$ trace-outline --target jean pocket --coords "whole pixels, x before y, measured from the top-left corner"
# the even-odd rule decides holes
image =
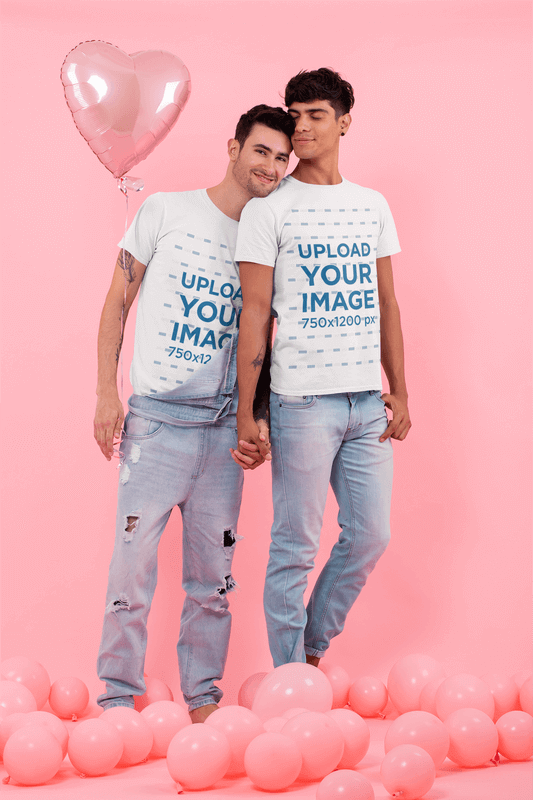
[[[312,395],[306,396],[296,396],[278,395],[279,405],[282,407],[297,409],[308,408],[316,404],[317,396]]]
[[[152,437],[162,429],[164,423],[160,421],[152,420],[139,416],[128,411],[124,425],[124,437],[130,439],[146,439]]]
[[[377,390],[371,390],[373,391],[369,391],[369,394],[374,397],[383,405],[385,405],[385,401],[383,400],[381,395],[382,395],[381,391]]]

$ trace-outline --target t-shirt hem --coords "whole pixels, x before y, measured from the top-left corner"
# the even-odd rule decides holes
[[[373,383],[365,386],[356,386],[350,385],[343,387],[335,387],[333,392],[331,388],[317,387],[305,388],[298,391],[294,389],[284,389],[276,388],[272,385],[270,390],[277,394],[289,396],[328,395],[372,391],[382,391],[382,387],[381,383]]]

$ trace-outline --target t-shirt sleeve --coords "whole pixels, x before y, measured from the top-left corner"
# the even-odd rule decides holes
[[[124,248],[129,252],[142,264],[148,265],[156,250],[157,242],[164,220],[164,205],[160,192],[148,197],[140,207],[125,235],[119,243],[119,247]]]
[[[249,262],[274,267],[278,254],[278,239],[276,221],[273,211],[265,200],[257,198],[252,198],[243,209],[239,223],[238,233],[235,257],[235,262]]]
[[[401,251],[395,224],[393,217],[387,202],[384,197],[380,194],[380,232],[377,249],[376,257],[380,258],[392,255]]]

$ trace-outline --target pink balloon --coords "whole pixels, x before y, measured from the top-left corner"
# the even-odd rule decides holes
[[[255,673],[248,677],[241,686],[238,695],[238,704],[251,710],[257,690],[262,681],[267,674],[266,672],[258,672],[260,673]]]
[[[291,719],[299,714],[308,712],[310,710],[307,708],[299,708],[298,707],[287,709],[284,713],[283,711],[282,717],[286,720]]]
[[[431,756],[437,769],[441,766],[447,755],[450,744],[449,734],[443,722],[437,717],[427,712],[421,711],[412,711],[400,716],[390,725],[385,736],[384,745],[385,753],[400,745],[411,744],[422,748]]]
[[[4,750],[4,764],[10,778],[24,785],[37,785],[45,783],[53,778],[57,773],[63,760],[63,756],[60,745],[55,736],[41,724],[25,725],[14,732],[6,743]]]
[[[327,663],[322,658],[319,663],[319,669],[325,673],[332,686],[333,694],[332,708],[343,708],[348,702],[348,696],[351,680],[346,670],[339,666]]]
[[[153,734],[150,726],[140,713],[131,708],[123,706],[115,706],[104,711],[99,718],[115,726],[121,734],[123,743],[123,752],[117,766],[122,767],[137,764],[147,759],[153,745]]]
[[[69,733],[67,728],[63,722],[56,716],[48,712],[40,711],[36,711],[20,715],[21,718],[16,724],[14,729],[18,729],[28,724],[41,724],[51,732],[55,736],[59,743],[62,751],[63,759],[67,753],[69,737]],[[19,715],[12,715],[18,717]]]
[[[92,777],[106,774],[117,765],[122,755],[124,746],[122,736],[116,726],[100,718],[81,721],[72,731],[68,745],[68,755],[73,767],[83,775]]]
[[[18,656],[4,660],[0,666],[1,679],[20,683],[30,690],[34,696],[37,704],[37,709],[41,709],[45,704],[48,699],[50,688],[50,678],[45,668],[37,661],[22,656]]]
[[[89,702],[89,692],[85,683],[78,678],[73,676],[63,677],[58,679],[52,684],[49,697],[49,705],[57,716],[66,719],[75,719],[84,712]]]
[[[152,678],[145,676],[146,692],[140,696],[135,696],[134,701],[135,710],[140,712],[149,705],[158,701],[174,701],[172,690],[161,680],[157,678]]]
[[[167,754],[167,767],[173,780],[186,790],[194,790],[207,789],[221,779],[226,773],[231,761],[231,749],[226,736],[211,726],[204,724],[195,724],[184,728],[174,736],[169,746]]]
[[[501,755],[512,761],[524,761],[529,759],[533,754],[533,717],[529,714],[523,711],[514,710],[506,713],[500,717],[496,723],[498,735],[498,749]]]
[[[487,685],[494,699],[495,708],[494,719],[496,720],[504,714],[510,711],[518,709],[519,699],[519,691],[513,679],[507,676],[497,673],[488,673],[482,677],[483,682]]]
[[[166,757],[170,742],[176,733],[188,725],[192,724],[189,713],[175,702],[168,700],[161,700],[150,704],[140,712],[143,719],[147,722],[153,733],[153,744],[150,752],[150,756],[159,758]]]
[[[448,716],[455,711],[462,708],[476,708],[483,712],[493,719],[495,706],[492,694],[488,686],[478,677],[468,674],[458,674],[445,679],[437,690],[435,697],[436,710],[440,719],[445,721]]]
[[[532,676],[531,671],[527,670],[521,670],[513,675],[513,679],[517,686],[519,690],[520,690],[525,681]]]
[[[385,757],[382,763],[380,771],[381,779],[386,790],[395,797],[399,797],[403,800],[416,800],[429,791],[433,784],[436,776],[435,765],[430,755],[422,748],[409,744],[405,744],[393,748]]]
[[[339,727],[333,719],[324,713],[310,711],[299,715],[287,721],[281,732],[284,735],[292,739],[299,748],[302,755],[302,766],[299,776],[299,780],[306,781],[320,780],[337,767],[343,755],[344,749],[344,738]]]
[[[245,751],[252,740],[265,731],[261,720],[249,709],[236,705],[230,705],[218,709],[206,719],[205,724],[209,725],[226,735],[231,749],[231,761],[226,773],[226,777],[233,777],[245,774],[244,757]]]
[[[390,698],[400,714],[420,709],[420,694],[425,685],[434,679],[445,676],[443,666],[432,657],[422,654],[411,654],[397,661],[390,671],[387,682],[387,687]]]
[[[420,710],[425,711],[434,715],[437,716],[435,697],[437,691],[444,679],[439,677],[430,681],[425,685],[420,694]]]
[[[3,719],[14,713],[25,713],[37,710],[37,704],[34,696],[30,690],[20,683],[13,681],[2,680],[0,683],[0,719]]]
[[[333,694],[330,682],[322,671],[311,665],[305,663],[293,662],[278,667],[266,676],[258,687],[251,710],[263,721],[273,716],[281,716],[287,709],[295,707],[303,707],[313,711],[324,712],[331,709]]]
[[[353,770],[358,763],[363,759],[368,750],[370,742],[370,731],[368,726],[364,719],[352,710],[343,708],[337,708],[330,711],[325,714],[335,721],[341,731],[344,741],[344,751],[341,759],[337,766],[338,770]]]
[[[316,794],[316,800],[375,800],[375,794],[372,785],[364,776],[350,769],[340,769],[325,777],[318,786]]]
[[[287,721],[287,717],[273,717],[264,722],[263,725],[266,732],[281,732],[282,728],[283,728]]]
[[[27,714],[16,712],[11,714],[0,721],[0,759],[2,759],[5,745],[12,734],[22,726],[20,722],[26,718]],[[284,725],[286,720],[283,720]]]
[[[519,694],[520,706],[523,711],[533,716],[533,677],[529,677],[523,684]]]
[[[364,717],[370,717],[377,716],[386,707],[388,700],[388,696],[386,687],[379,679],[369,676],[362,676],[354,681],[350,687],[349,692],[349,703],[353,711]]]
[[[498,734],[495,724],[488,715],[476,708],[461,708],[448,715],[444,722],[450,736],[450,747],[448,753],[448,758],[455,763],[463,767],[476,767],[481,766],[495,757],[498,746]]]
[[[255,738],[248,746],[244,758],[246,774],[255,786],[266,791],[280,791],[290,786],[298,778],[302,765],[302,755],[297,745],[291,738],[276,732],[267,732]]]
[[[99,160],[118,179],[136,164],[145,159],[173,127],[186,103],[190,93],[190,76],[186,67],[178,57],[166,51],[143,51],[129,55],[113,45],[102,41],[88,41],[80,44],[68,53],[62,66],[61,75],[66,100],[77,128]]]

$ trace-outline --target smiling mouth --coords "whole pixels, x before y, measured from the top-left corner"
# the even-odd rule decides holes
[[[273,182],[274,180],[275,179],[260,173],[255,172],[253,173],[260,181],[268,184]]]

